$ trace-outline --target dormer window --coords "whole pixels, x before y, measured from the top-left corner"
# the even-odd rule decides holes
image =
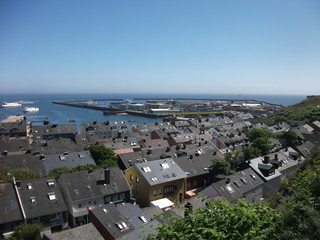
[[[145,224],[147,222],[146,218],[143,216],[139,216],[140,220],[144,222]]]

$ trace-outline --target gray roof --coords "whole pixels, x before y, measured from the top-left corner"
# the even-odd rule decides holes
[[[99,232],[92,223],[90,223],[78,227],[67,230],[57,233],[52,234],[46,233],[44,233],[45,237],[50,240],[86,240],[90,239],[97,240],[104,240],[104,239]]]
[[[63,174],[58,181],[59,185],[63,185],[68,189],[68,194],[72,201],[76,201],[84,199],[89,199],[95,197],[111,195],[116,193],[120,193],[130,191],[130,187],[125,178],[121,170],[117,167],[110,167],[110,184],[105,184],[105,178],[104,169],[97,169],[92,171],[88,171],[76,173]]]
[[[18,188],[21,198],[22,204],[24,208],[26,215],[27,219],[58,213],[67,211],[67,208],[61,193],[58,185],[53,178],[40,178],[42,179],[25,180],[21,181],[21,187]]]
[[[66,152],[58,154],[46,155],[43,156],[42,162],[44,166],[47,173],[49,173],[52,169],[62,167],[74,168],[81,165],[83,166],[88,165],[96,165],[94,160],[91,155],[89,151],[83,151],[81,152]]]
[[[0,186],[0,224],[8,223],[17,221],[21,221],[23,220],[18,200],[15,193],[13,184],[11,183],[1,183]]]
[[[235,200],[236,199],[242,198],[246,193],[251,191],[260,186],[264,183],[262,179],[250,168],[248,168],[241,171],[231,175],[227,176],[226,179],[221,180],[212,184],[222,197],[226,198],[227,200],[231,202]]]
[[[39,156],[34,156],[30,154],[24,154],[20,155],[14,155],[6,156],[2,158],[0,158],[0,166],[2,166],[7,167],[11,169],[22,169],[20,168],[32,170],[38,173],[43,175],[45,174],[45,170],[41,160],[40,160]]]
[[[124,215],[120,214],[117,208],[114,204],[108,204],[101,207],[95,208],[90,210],[89,215],[89,220],[91,214],[95,216],[98,220],[101,225],[112,235],[114,239],[121,237],[129,232],[133,231],[134,227],[129,220],[129,218],[125,217],[128,215],[122,216]],[[95,220],[94,223],[96,222]]]
[[[134,166],[132,166],[137,168],[137,169],[150,185],[155,185],[159,184],[176,180],[185,178],[186,176],[185,172],[180,168],[172,158],[167,158],[169,159],[163,159],[140,163]]]
[[[49,135],[55,135],[72,134],[76,134],[77,132],[77,128],[75,124],[50,124],[48,125],[32,126],[32,132],[33,138],[37,140],[39,139],[40,140],[42,136]]]

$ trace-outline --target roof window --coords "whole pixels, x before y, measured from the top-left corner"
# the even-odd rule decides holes
[[[32,204],[36,204],[36,198],[33,196],[30,197],[30,201]]]
[[[49,200],[56,200],[56,197],[54,192],[50,193],[48,193],[48,196]]]
[[[144,222],[145,224],[147,222],[146,218],[143,216],[139,216],[140,220]]]
[[[168,163],[163,163],[161,164],[160,164],[163,169],[165,169],[169,168],[169,167]]]
[[[74,189],[74,193],[75,195],[79,195],[79,190],[78,189]]]
[[[49,188],[55,187],[55,184],[54,180],[47,180],[47,184]]]
[[[241,181],[246,185],[250,182],[246,179],[244,178],[241,178]]]
[[[241,188],[241,184],[237,181],[232,182],[239,188]]]
[[[151,171],[150,167],[142,167],[143,171],[146,172],[151,172]]]
[[[32,189],[32,184],[31,183],[27,183],[27,186],[28,190],[32,190],[33,188]]]
[[[233,193],[234,192],[234,188],[233,190],[232,186],[228,185],[227,187],[226,185],[226,189],[229,193]]]

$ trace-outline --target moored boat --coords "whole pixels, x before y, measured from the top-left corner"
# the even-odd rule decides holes
[[[21,107],[21,104],[17,102],[2,102],[4,103],[0,106],[3,108],[10,108]]]
[[[39,108],[37,107],[25,107],[23,111],[26,113],[31,113],[40,111],[39,110]]]

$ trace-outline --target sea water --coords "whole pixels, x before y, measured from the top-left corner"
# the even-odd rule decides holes
[[[159,118],[150,118],[128,115],[111,115],[105,116],[102,111],[67,106],[51,103],[54,101],[73,100],[96,99],[126,99],[133,100],[133,98],[165,98],[169,99],[174,98],[190,98],[213,99],[233,99],[238,100],[253,99],[286,106],[294,104],[299,102],[306,98],[306,96],[300,95],[250,95],[222,94],[4,94],[0,95],[0,103],[5,102],[13,102],[22,100],[35,102],[32,104],[24,104],[20,107],[16,108],[0,108],[0,121],[12,115],[19,115],[26,114],[28,121],[41,121],[45,118],[49,119],[50,123],[75,123],[79,129],[81,122],[103,121],[129,121],[133,124],[137,124],[151,122],[158,122],[163,120]],[[37,107],[41,110],[35,113],[23,113],[23,108],[28,106]]]

